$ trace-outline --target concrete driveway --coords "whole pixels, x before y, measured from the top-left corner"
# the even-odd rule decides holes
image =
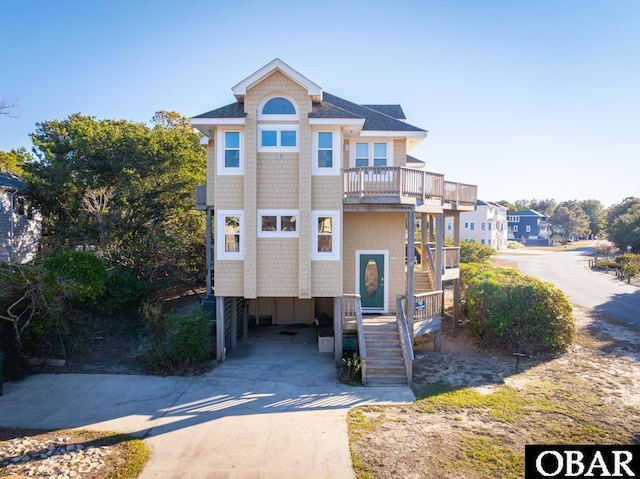
[[[273,326],[250,332],[252,338],[238,342],[238,349],[223,365],[200,377],[163,377],[121,375],[49,374],[32,376],[22,381],[6,383],[0,402],[0,423],[4,426],[39,428],[83,428],[124,432],[143,438],[152,451],[152,457],[141,477],[146,478],[192,477],[197,478],[354,478],[347,437],[346,414],[352,406],[376,403],[406,403],[416,399],[409,387],[366,388],[345,386],[338,381],[332,355],[318,353],[314,328],[295,330],[296,336],[280,334],[285,328]]]

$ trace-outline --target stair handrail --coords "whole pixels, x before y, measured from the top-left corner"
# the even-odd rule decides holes
[[[346,317],[351,317],[351,313],[355,317],[358,342],[360,365],[363,385],[366,385],[367,378],[366,373],[366,361],[367,357],[362,313],[361,298],[360,294],[343,294],[342,309],[342,326],[343,328]]]
[[[407,380],[407,383],[410,387],[412,383],[413,365],[414,357],[413,346],[404,309],[404,305],[403,301],[407,298],[406,295],[397,295],[396,320],[399,332],[400,342]]]
[[[355,301],[356,322],[358,338],[358,346],[360,358],[360,365],[362,381],[362,385],[366,385],[368,379],[367,376],[367,370],[366,366],[367,358],[363,319],[362,315],[361,298],[359,293]]]

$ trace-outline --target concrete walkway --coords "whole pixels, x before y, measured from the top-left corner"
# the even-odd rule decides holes
[[[51,429],[64,428],[84,428],[124,432],[143,438],[152,451],[152,457],[141,477],[146,478],[192,477],[197,478],[354,478],[347,437],[346,414],[352,406],[376,403],[407,403],[415,399],[409,387],[364,388],[344,386],[336,378],[336,368],[331,354],[318,354],[314,328],[286,331],[297,332],[296,336],[281,335],[284,328],[272,326],[251,332],[251,339],[238,342],[238,350],[221,366],[200,377],[166,377],[111,375],[60,374],[35,375],[19,382],[6,383],[0,402],[0,425],[7,426]]]

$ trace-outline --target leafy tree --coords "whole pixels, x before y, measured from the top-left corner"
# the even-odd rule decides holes
[[[628,212],[628,210],[637,205],[640,205],[640,198],[634,197],[626,197],[621,203],[613,205],[606,210],[606,224],[611,225],[615,220],[619,216],[624,214]]]
[[[562,236],[565,241],[575,235],[586,235],[589,231],[589,219],[580,206],[576,201],[561,202],[556,209],[551,219],[552,223],[562,229]]]
[[[553,199],[548,199],[540,200],[534,199],[529,203],[529,208],[538,212],[545,214],[549,217],[553,216],[556,206],[556,201]]]
[[[44,215],[50,245],[60,244],[94,250],[109,266],[128,269],[136,276],[150,283],[170,278],[191,282],[198,273],[199,260],[204,256],[204,218],[192,207],[195,185],[205,183],[206,161],[204,149],[199,143],[199,134],[189,126],[188,120],[173,112],[157,112],[153,126],[122,120],[100,120],[76,113],[64,119],[38,123],[32,137],[36,157],[27,163],[29,192]]]
[[[513,203],[510,202],[505,200],[500,200],[502,201],[497,201],[496,203],[501,205],[508,209],[508,213],[518,211]]]
[[[516,200],[513,204],[514,208],[514,211],[521,211],[526,210],[530,208],[531,203],[529,200],[521,199],[520,200]]]
[[[640,251],[640,202],[628,202],[633,204],[626,209],[625,212],[615,217],[608,229],[608,238],[621,250],[626,252],[627,246],[631,246],[631,251],[636,252]]]
[[[593,199],[589,200],[585,200],[578,202],[589,219],[589,224],[590,234],[597,235],[604,229],[605,223],[605,213],[603,204],[598,200]]]
[[[8,173],[16,175],[22,178],[25,176],[24,165],[32,158],[25,148],[21,148],[17,150],[12,150],[9,152],[0,151],[0,173]]]

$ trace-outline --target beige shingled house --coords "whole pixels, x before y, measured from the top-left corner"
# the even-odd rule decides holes
[[[356,332],[366,383],[410,382],[413,336],[434,331],[438,348],[442,300],[442,282],[459,278],[459,248],[444,248],[444,215],[458,218],[459,212],[476,208],[476,186],[445,182],[444,176],[419,169],[424,164],[407,154],[428,135],[426,131],[407,123],[400,105],[359,105],[328,93],[277,58],[231,88],[237,101],[192,118],[192,124],[204,134],[208,153],[208,183],[196,190],[196,207],[207,212],[208,291],[216,300],[217,360],[224,360],[226,348],[234,348],[237,339],[250,334],[248,324],[314,323],[316,317],[331,321],[334,333],[330,344],[337,360],[342,357],[343,335]],[[421,224],[421,242],[415,243],[413,223]]]

